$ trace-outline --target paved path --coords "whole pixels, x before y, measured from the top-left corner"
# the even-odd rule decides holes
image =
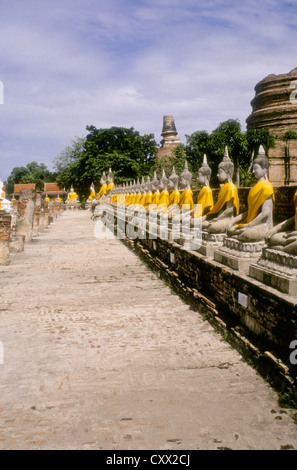
[[[297,448],[297,425],[293,422],[291,410],[279,408],[277,395],[270,387],[213,329],[206,321],[184,303],[131,252],[119,240],[99,240],[94,237],[94,224],[88,211],[66,212],[48,229],[25,247],[25,252],[13,255],[11,265],[0,268],[0,338],[3,348],[3,362],[0,366],[0,449],[151,449],[266,449]]]

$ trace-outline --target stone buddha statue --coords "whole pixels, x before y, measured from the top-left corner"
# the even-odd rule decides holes
[[[152,190],[152,186],[149,175],[145,183],[145,197],[143,201],[143,204],[145,208],[148,208],[152,203],[153,195]]]
[[[78,196],[76,192],[74,191],[73,186],[71,186],[70,191],[68,195],[67,201],[68,200],[69,202],[73,202],[78,200]]]
[[[160,196],[159,185],[159,181],[157,177],[156,171],[154,171],[153,179],[152,180],[150,184],[151,188],[152,195],[151,202],[147,207],[147,210],[152,210],[156,209],[159,202]]]
[[[202,229],[212,234],[221,234],[226,232],[228,226],[235,216],[237,216],[239,211],[239,206],[238,189],[232,181],[234,169],[234,165],[229,156],[227,147],[225,147],[225,151],[223,159],[218,168],[218,172],[217,176],[222,186],[221,187],[218,196],[218,200],[211,210],[202,218]]]
[[[90,187],[90,194],[88,198],[91,202],[94,198],[95,200],[95,188],[93,182]]]
[[[256,179],[256,183],[251,189],[248,196],[248,210],[234,218],[227,230],[228,237],[236,238],[238,240],[242,242],[254,242],[263,241],[268,232],[273,227],[273,218],[274,192],[272,184],[268,180],[268,175],[269,161],[265,154],[264,148],[260,146],[259,152],[253,163],[253,173]]]
[[[103,172],[103,173],[100,180],[100,189],[96,198],[98,200],[103,196],[105,196],[107,192],[107,186],[106,181],[107,183],[107,178],[105,172]]]
[[[208,164],[206,155],[204,155],[203,160],[202,166],[198,169],[198,183],[202,184],[202,188],[199,192],[195,209],[193,213],[194,218],[203,216],[207,214],[214,206],[212,189],[210,188],[209,184],[211,176],[211,169]]]
[[[114,186],[114,176],[112,171],[110,167],[109,170],[107,177],[107,187],[106,189],[107,193],[113,188],[114,188],[115,184]]]
[[[268,247],[278,251],[281,251],[293,255],[297,255],[297,192],[296,190],[294,197],[295,215],[272,228],[267,234],[265,239]]]
[[[179,212],[179,206],[180,196],[181,198],[180,192],[178,188],[180,178],[179,177],[176,173],[175,171],[175,167],[172,167],[172,172],[168,179],[168,183],[169,199],[167,207],[163,207],[159,212],[160,216],[162,214],[169,216],[170,218],[174,213]]]
[[[187,160],[185,163],[185,167],[183,171],[180,176],[180,186],[183,190],[181,194],[179,202],[179,206],[181,211],[186,213],[194,209],[193,194],[191,187],[192,174],[189,170]]]
[[[168,207],[169,203],[169,198],[168,183],[168,179],[166,176],[164,168],[162,171],[162,176],[159,183],[159,189],[161,190],[158,203],[157,206],[157,212],[162,211],[165,207],[165,209]]]

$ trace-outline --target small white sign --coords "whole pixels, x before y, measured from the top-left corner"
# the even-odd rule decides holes
[[[170,261],[171,263],[175,263],[175,254],[174,253],[170,253]]]
[[[245,294],[239,292],[238,295],[238,303],[242,306],[246,308],[248,307],[248,296]]]

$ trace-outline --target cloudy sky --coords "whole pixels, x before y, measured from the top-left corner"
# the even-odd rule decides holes
[[[133,127],[142,134],[153,133],[159,144],[164,114],[173,114],[180,139],[185,144],[185,135],[200,130],[212,131],[222,120],[238,117],[245,131],[245,120],[251,111],[250,102],[254,95],[254,85],[270,73],[286,73],[297,66],[296,49],[297,18],[296,3],[279,0],[62,0],[0,0],[0,178],[4,181],[15,166],[22,166],[32,161],[43,162],[51,169],[53,160],[74,138],[87,135],[86,125],[94,125],[98,128],[116,126]]]

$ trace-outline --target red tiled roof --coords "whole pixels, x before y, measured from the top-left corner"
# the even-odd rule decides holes
[[[36,185],[32,183],[33,184],[15,184],[14,187],[14,194],[19,194],[20,190],[23,189],[30,189],[35,190]]]
[[[59,191],[59,192],[64,190],[62,189],[55,183],[44,183],[44,192],[58,191]]]

